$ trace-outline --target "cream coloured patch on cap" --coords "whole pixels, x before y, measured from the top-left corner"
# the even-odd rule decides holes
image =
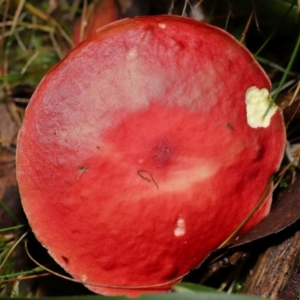
[[[275,113],[278,108],[272,101],[271,97],[268,90],[264,88],[260,89],[254,86],[249,88],[246,92],[246,96],[245,103],[246,101],[247,122],[250,127],[255,128],[261,127],[265,128],[269,126],[271,118]]]
[[[158,25],[161,29],[165,29],[166,27],[167,26],[163,23],[159,23]]]
[[[135,48],[133,48],[129,50],[126,58],[128,59],[126,60],[131,60],[136,58],[138,55],[137,49]]]
[[[183,218],[179,218],[177,221],[177,225],[174,231],[174,235],[177,237],[182,236],[184,235],[186,230],[185,227],[185,222]]]
[[[209,178],[213,178],[214,174],[218,171],[219,167],[218,163],[212,162],[208,162],[201,160],[199,160],[193,157],[190,158],[186,157],[182,157],[177,159],[181,161],[181,168],[176,168],[170,172],[170,176],[162,180],[158,180],[161,182],[160,189],[161,192],[181,192],[189,189],[195,184],[205,180]]]

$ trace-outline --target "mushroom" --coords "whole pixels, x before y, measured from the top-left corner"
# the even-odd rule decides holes
[[[75,46],[79,44],[81,41],[90,36],[99,28],[112,22],[116,21],[118,18],[118,11],[117,6],[115,0],[96,0],[91,3],[88,7],[85,16],[80,19],[75,25],[73,35],[73,41]]]
[[[17,174],[24,211],[37,238],[59,265],[94,292],[109,295],[125,294],[132,297],[142,293],[167,291],[191,269],[197,267],[208,253],[219,246],[239,225],[266,193],[265,201],[240,231],[245,232],[262,220],[269,213],[273,186],[266,192],[273,174],[278,170],[285,148],[285,130],[281,111],[271,102],[269,79],[247,49],[223,30],[191,19],[177,16],[150,16],[122,20],[104,27],[80,44],[46,75],[36,90],[27,108],[23,126],[19,133],[17,155]]]

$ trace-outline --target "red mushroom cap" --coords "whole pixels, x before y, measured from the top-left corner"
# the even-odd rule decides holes
[[[274,172],[278,170],[285,144],[285,130],[281,111],[275,108],[268,122],[256,126],[254,120],[258,110],[249,109],[247,102],[260,103],[260,92],[268,97],[270,84],[266,75],[247,50],[231,36],[222,30],[190,19],[173,16],[155,16],[122,20],[103,28],[76,48],[43,79],[30,101],[19,137],[17,153],[17,175],[24,209],[35,235],[59,264],[75,278],[81,281],[95,292],[110,295],[118,294],[137,295],[141,293],[167,290],[187,272],[198,265],[208,253],[220,245],[246,217],[262,196]],[[254,226],[268,213],[271,201],[270,191],[264,204],[244,227],[244,231]]]

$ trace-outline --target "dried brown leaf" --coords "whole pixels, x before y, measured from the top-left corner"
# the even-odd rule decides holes
[[[9,147],[14,141],[17,135],[18,130],[19,126],[13,121],[11,115],[8,110],[6,105],[4,104],[0,104],[0,143],[2,147]]]

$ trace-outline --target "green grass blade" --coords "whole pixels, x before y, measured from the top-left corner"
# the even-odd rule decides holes
[[[295,4],[296,4],[296,0],[293,0],[293,2],[288,9],[284,15],[282,19],[282,20],[279,21],[278,25],[273,31],[270,35],[265,41],[262,45],[256,52],[254,55],[256,57],[265,47],[273,37],[279,28],[280,28],[281,24],[283,24],[285,20],[288,16],[292,10]]]
[[[23,225],[18,225],[16,226],[9,227],[1,229],[0,228],[0,233],[6,232],[7,231],[16,230],[21,228],[25,226]]]
[[[300,31],[292,54],[287,67],[280,81],[277,89],[273,97],[273,102],[276,100],[281,90],[281,89],[285,83],[288,75],[297,56],[300,46]]]

